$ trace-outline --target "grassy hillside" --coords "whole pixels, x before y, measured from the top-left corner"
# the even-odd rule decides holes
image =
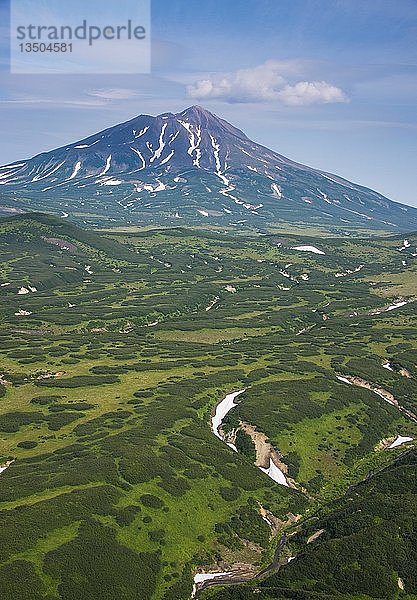
[[[195,569],[227,568],[239,563],[256,572],[269,562],[281,532],[296,519],[311,517],[373,471],[389,465],[404,448],[386,449],[398,434],[416,438],[417,424],[373,391],[337,380],[337,376],[361,378],[391,394],[404,410],[416,412],[417,341],[414,297],[407,284],[416,277],[415,236],[402,251],[403,241],[394,238],[363,240],[290,236],[239,235],[181,229],[111,233],[89,232],[47,215],[27,215],[0,221],[0,465],[8,466],[0,475],[2,599],[97,599],[183,600],[190,597]],[[210,432],[210,416],[216,404],[230,392],[245,388],[238,407],[228,415],[225,430],[232,431],[245,422],[267,437],[287,467],[294,487],[280,486],[254,466],[252,442],[241,435],[237,454]],[[273,531],[262,517],[261,508],[274,517]],[[291,248],[310,245],[324,254]]]
[[[256,596],[263,599],[324,599],[333,598],[361,600],[375,598],[412,600],[417,596],[417,551],[415,541],[415,526],[417,517],[416,486],[417,452],[413,450],[403,453],[396,462],[353,489],[344,497],[310,519],[289,539],[284,551],[287,556],[296,557],[276,574],[252,586],[227,588],[204,595],[214,600],[241,600],[254,597],[254,588],[259,590]],[[316,540],[310,541],[316,532],[322,532]]]

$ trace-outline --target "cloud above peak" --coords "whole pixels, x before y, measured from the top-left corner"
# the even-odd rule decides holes
[[[300,66],[296,63],[271,60],[255,67],[224,74],[216,74],[198,80],[187,86],[187,93],[189,97],[196,99],[216,99],[231,103],[275,102],[289,106],[305,106],[317,104],[348,102],[348,98],[342,89],[325,81],[294,81]]]

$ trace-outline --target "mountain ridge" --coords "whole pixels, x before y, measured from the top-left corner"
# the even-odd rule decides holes
[[[3,206],[25,210],[50,211],[82,219],[89,224],[106,221],[128,224],[173,223],[179,218],[193,224],[207,219],[211,224],[260,227],[283,223],[332,227],[342,231],[356,228],[395,231],[406,231],[417,228],[417,209],[399,204],[374,191],[336,175],[298,163],[249,139],[244,132],[201,106],[192,106],[179,113],[166,112],[156,116],[141,115],[75,142],[25,160],[0,167],[0,190]]]

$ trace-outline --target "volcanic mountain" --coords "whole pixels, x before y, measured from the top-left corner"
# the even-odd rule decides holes
[[[156,224],[186,224],[247,225],[265,228],[270,225],[289,224],[310,225],[348,231],[355,228],[400,231],[417,230],[417,210],[394,202],[376,192],[334,175],[299,164],[250,140],[243,132],[201,107],[194,106],[176,114],[167,113],[156,116],[142,115],[77,142],[0,168],[0,203],[5,211],[12,209],[45,211],[74,217],[90,225],[117,224],[135,225]]]

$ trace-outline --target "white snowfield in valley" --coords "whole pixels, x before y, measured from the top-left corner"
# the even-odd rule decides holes
[[[281,189],[279,185],[275,183],[274,183],[272,184],[271,185],[271,189],[273,193],[273,196],[279,199],[281,199],[283,195]]]
[[[9,468],[12,463],[13,465],[14,459],[13,459],[5,462],[5,463],[0,465],[0,474],[4,472],[5,470]]]
[[[155,150],[153,155],[150,159],[150,163],[154,163],[153,162],[161,157],[163,150],[165,146],[164,137],[166,129],[168,125],[169,124],[165,123],[162,128],[159,139],[159,145],[157,149]]]
[[[398,435],[395,441],[389,446],[388,445],[388,449],[393,449],[402,445],[409,442],[413,441],[414,438],[411,437]]]
[[[385,312],[390,312],[406,306],[406,305],[416,301],[414,298],[413,299],[405,300],[401,300],[397,302],[394,303],[386,308],[376,309],[370,312],[369,315],[374,316],[379,315]]]
[[[387,370],[394,372],[394,370],[391,366],[390,362],[387,362],[385,363],[381,366]]]
[[[353,385],[353,383],[348,379],[342,376],[337,376],[337,379],[340,381],[349,385]]]
[[[217,405],[214,415],[211,420],[211,428],[213,432],[220,440],[225,441],[222,436],[219,430],[222,423],[225,417],[232,409],[239,404],[234,400],[247,390],[243,389],[229,394]],[[289,487],[288,483],[284,474],[274,462],[270,456],[268,468],[258,467],[261,470],[274,481],[279,484]],[[238,451],[235,445],[231,443],[226,444],[236,452]]]
[[[335,276],[336,278],[345,277],[361,271],[364,267],[365,265],[362,264],[357,267],[358,268],[352,269],[354,270],[349,269],[345,272],[339,272],[335,274]]]
[[[209,312],[217,303],[220,299],[219,297],[216,297],[205,309],[206,312]]]
[[[238,396],[244,393],[247,389],[243,389],[238,391],[230,393],[217,405],[214,416],[212,418],[212,431],[219,439],[223,441],[221,434],[219,433],[219,429],[225,416],[238,404],[235,400]]]
[[[219,577],[229,576],[232,573],[228,572],[220,572],[216,573],[198,573],[196,574],[194,579],[195,583],[202,583],[206,581],[212,580]]]
[[[317,254],[322,255],[326,255],[324,254],[326,253],[319,249],[314,246],[307,245],[303,245],[299,246],[291,247],[291,250],[314,253]]]
[[[389,306],[386,310],[386,312],[388,312],[394,310],[395,310],[404,306],[408,303],[407,301],[403,301]]]
[[[191,598],[194,598],[197,592],[197,588],[198,584],[202,584],[208,581],[212,581],[212,580],[224,577],[229,577],[233,572],[216,572],[214,573],[197,573],[194,577],[194,583]]]
[[[111,154],[107,157],[106,162],[106,164],[104,170],[98,175],[101,176],[102,176],[106,174],[109,170],[111,166],[112,155]]]
[[[268,468],[259,467],[261,471],[262,471],[266,474],[277,483],[284,486],[289,487],[288,483],[284,474],[280,469],[276,466],[271,457],[269,458],[270,462]]]
[[[405,239],[403,242],[403,246],[400,248],[397,249],[401,252],[405,250],[410,248],[411,246],[409,240]]]

